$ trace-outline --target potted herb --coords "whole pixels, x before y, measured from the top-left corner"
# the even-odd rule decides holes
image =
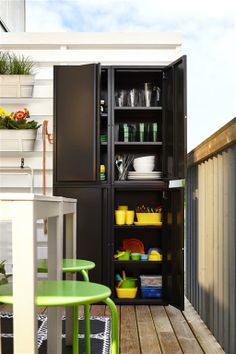
[[[17,55],[13,53],[7,52],[0,52],[0,97],[32,97],[33,89],[35,78],[33,71],[35,64],[29,57],[25,57],[22,55]]]
[[[6,274],[5,265],[6,260],[5,262],[5,260],[1,262],[0,265],[0,285],[3,285],[8,283],[8,278],[12,276],[11,274]]]
[[[37,122],[33,120],[29,120],[30,116],[29,112],[26,108],[22,110],[9,114],[6,110],[0,107],[0,151],[30,151],[34,150],[34,145],[36,138],[37,134],[37,130],[41,125]]]

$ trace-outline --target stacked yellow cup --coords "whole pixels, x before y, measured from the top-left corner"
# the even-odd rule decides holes
[[[117,225],[132,225],[134,222],[134,210],[128,210],[128,206],[126,205],[119,205],[118,208],[118,210],[115,210],[115,214],[116,222]]]

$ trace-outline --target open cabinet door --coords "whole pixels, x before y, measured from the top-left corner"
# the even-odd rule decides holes
[[[186,76],[186,56],[184,56],[172,63],[164,69],[163,82],[163,127],[164,155],[164,176],[169,179],[181,179],[185,178],[186,170],[186,139],[187,133],[186,129],[187,107]]]
[[[164,285],[165,293],[168,303],[183,311],[184,307],[184,188],[174,188],[168,190],[166,193],[166,208],[165,223],[166,223],[164,239],[164,248],[165,252],[164,265],[165,271],[163,275],[164,277]]]
[[[88,64],[90,65],[72,66],[54,66],[54,164],[54,183],[67,182],[94,182],[99,181],[99,140],[100,76],[100,64]]]

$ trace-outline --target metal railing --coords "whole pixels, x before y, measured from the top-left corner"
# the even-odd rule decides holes
[[[187,195],[187,231],[186,254],[186,295],[223,348],[226,353],[235,354],[236,350],[236,225],[236,117],[188,154]]]

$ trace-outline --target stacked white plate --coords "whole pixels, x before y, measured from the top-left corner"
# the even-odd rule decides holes
[[[161,179],[162,175],[161,171],[142,172],[141,172],[131,171],[128,174],[128,179],[131,180],[138,180]]]

